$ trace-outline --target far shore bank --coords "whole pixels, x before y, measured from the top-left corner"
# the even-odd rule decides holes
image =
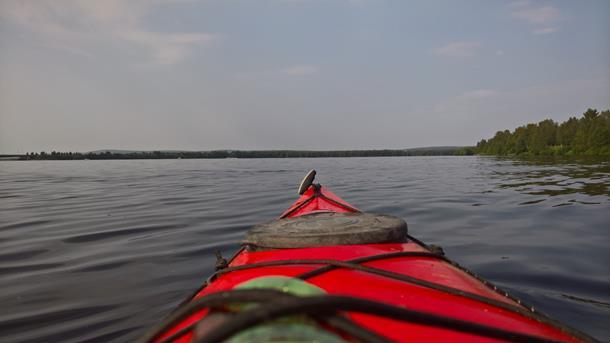
[[[86,160],[135,159],[216,159],[235,158],[239,159],[258,158],[314,158],[337,157],[373,157],[396,156],[455,156],[474,155],[474,147],[459,147],[439,147],[404,149],[356,150],[329,150],[325,151],[317,150],[224,150],[202,151],[139,151],[117,150],[102,150],[84,153],[76,152],[45,152],[21,154],[0,155],[0,160]]]

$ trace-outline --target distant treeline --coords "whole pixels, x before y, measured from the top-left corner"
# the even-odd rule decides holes
[[[438,148],[429,148],[394,150],[347,150],[325,151],[287,150],[260,150],[256,151],[230,150],[202,151],[162,151],[140,152],[113,152],[109,151],[84,153],[74,152],[59,152],[53,151],[49,153],[45,152],[34,153],[34,152],[21,156],[21,160],[82,160],[86,159],[95,160],[122,159],[195,159],[250,158],[307,158],[330,157],[364,157],[387,156],[441,156],[464,155],[474,155],[474,147],[440,147]]]
[[[488,140],[482,139],[476,146],[476,153],[486,155],[599,155],[610,156],[610,110],[599,112],[595,109],[588,109],[581,118],[572,117],[560,124],[550,119],[544,120],[536,124],[531,123],[517,128],[512,132],[508,130],[497,132],[494,137]]]

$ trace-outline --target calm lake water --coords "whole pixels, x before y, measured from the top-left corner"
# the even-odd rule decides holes
[[[394,157],[386,158],[210,160],[62,161],[0,161],[0,336],[5,342],[78,341],[98,342],[134,340],[165,316],[213,271],[216,248],[229,255],[236,250],[245,231],[254,224],[278,216],[296,197],[297,184],[308,169],[318,169],[318,181],[362,210],[391,214],[407,220],[411,234],[429,243],[441,245],[448,256],[557,319],[608,342],[610,337],[610,161],[551,163],[475,157]]]

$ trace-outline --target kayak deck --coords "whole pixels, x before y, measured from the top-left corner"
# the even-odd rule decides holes
[[[496,341],[545,342],[571,342],[594,341],[588,336],[547,317],[445,257],[442,250],[425,244],[407,234],[406,223],[390,221],[390,228],[404,230],[404,235],[394,242],[302,247],[298,241],[295,246],[271,247],[247,241],[228,263],[218,255],[217,270],[200,289],[159,328],[146,338],[147,342],[211,342],[222,341],[234,334],[230,328],[242,330],[257,324],[257,320],[272,321],[274,315],[303,314],[321,322],[324,328],[339,332],[345,340],[378,342],[393,341],[399,342],[428,340],[439,341],[487,342]],[[338,213],[330,216],[352,223],[360,211],[320,185],[305,186],[302,196],[278,219],[276,224],[313,223],[315,233],[316,217],[326,218],[325,213]],[[282,277],[309,285],[327,295],[314,297],[290,296],[282,292],[242,290],[241,286],[266,277]],[[243,304],[251,295],[258,300],[258,307],[241,315],[231,314],[235,321],[227,320],[222,325],[218,324],[218,301],[241,299]],[[389,227],[380,224],[378,228],[382,232]],[[384,217],[372,218],[383,223]]]
[[[436,256],[400,256],[400,253],[430,253],[425,248],[414,242],[401,244],[380,244],[308,248],[285,250],[252,251],[243,250],[238,253],[228,266],[226,273],[222,268],[209,285],[196,294],[195,298],[231,289],[240,284],[263,275],[279,275],[296,277],[328,265],[319,260],[346,261],[382,255],[382,258],[359,264],[363,266],[394,273],[456,290],[455,294],[448,293],[443,289],[436,289],[386,276],[348,268],[336,268],[305,279],[331,294],[372,300],[410,309],[478,323],[498,328],[558,341],[581,341],[550,325],[541,324],[539,318],[528,308],[489,287],[463,270]],[[397,342],[427,340],[432,339],[442,341],[496,341],[487,337],[441,328],[395,320],[359,313],[350,313],[349,317],[358,324]],[[163,335],[169,336],[203,317],[207,312],[201,311]],[[490,299],[489,303],[468,297],[464,294]],[[177,342],[190,342],[190,335],[186,335]],[[265,263],[277,263],[283,261],[288,263],[280,265],[264,266]]]

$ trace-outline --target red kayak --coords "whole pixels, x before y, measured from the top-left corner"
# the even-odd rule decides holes
[[[246,236],[241,248],[228,262],[218,255],[217,272],[160,325],[142,339],[146,342],[375,342],[437,341],[482,342],[505,341],[528,342],[572,342],[595,341],[591,337],[553,320],[445,257],[441,248],[427,245],[408,235],[406,222],[393,216],[364,213],[313,181],[315,174],[313,170],[303,181],[299,190],[300,198],[276,220],[255,226]]]

